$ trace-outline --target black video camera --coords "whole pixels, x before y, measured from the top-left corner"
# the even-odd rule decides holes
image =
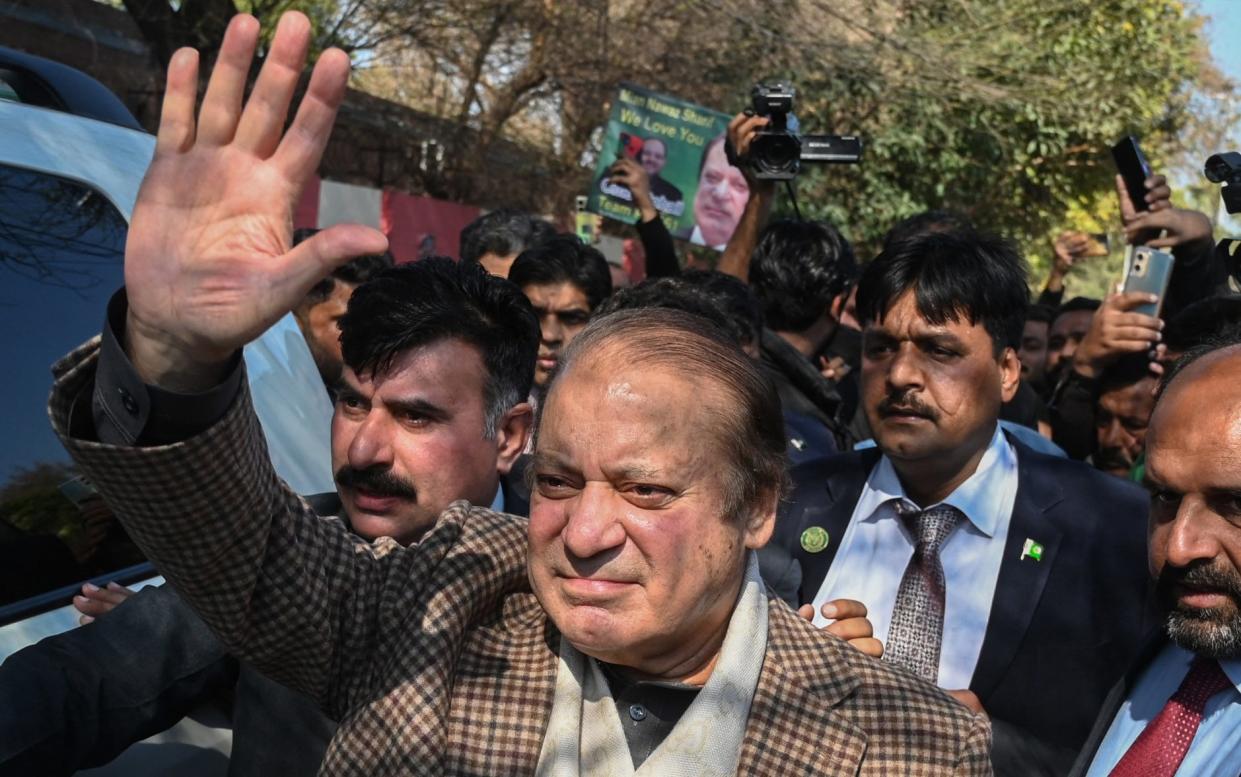
[[[1241,152],[1224,152],[1210,156],[1205,162],[1204,173],[1208,180],[1221,185],[1221,194],[1227,213],[1234,214],[1241,212]],[[1241,288],[1241,239],[1233,238],[1225,238],[1216,245],[1215,260],[1228,269],[1231,279],[1230,285],[1233,289]]]
[[[803,162],[824,163],[857,163],[861,159],[862,141],[854,136],[824,135],[800,135],[792,113],[796,89],[783,82],[757,83],[752,90],[752,107],[756,114],[770,119],[770,123],[756,133],[745,160],[759,180],[791,180],[796,177]],[[792,116],[793,126],[788,125]]]
[[[1227,212],[1231,214],[1241,212],[1241,153],[1235,152],[1226,152],[1213,155],[1207,159],[1204,168],[1204,175],[1213,183],[1222,184],[1221,193]]]

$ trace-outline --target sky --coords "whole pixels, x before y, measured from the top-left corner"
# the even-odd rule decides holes
[[[1212,55],[1217,67],[1228,77],[1241,84],[1241,0],[1197,0],[1196,4],[1202,13],[1209,17],[1206,31]],[[1229,234],[1237,234],[1241,227],[1241,218],[1224,213],[1222,206],[1215,215],[1220,229]],[[1241,136],[1241,127],[1234,128],[1233,137]],[[1214,151],[1241,150],[1237,149],[1217,149]]]
[[[1211,18],[1207,30],[1213,56],[1218,66],[1230,77],[1241,81],[1241,0],[1198,0],[1197,5],[1203,14]]]

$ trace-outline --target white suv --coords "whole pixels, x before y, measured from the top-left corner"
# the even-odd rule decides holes
[[[0,344],[0,420],[0,652],[0,660],[44,637],[76,627],[78,614],[68,603],[83,582],[143,585],[159,579],[119,524],[90,500],[90,486],[80,480],[51,430],[46,410],[53,361],[101,330],[107,300],[123,283],[123,251],[129,216],[155,143],[107,88],[76,70],[0,47]],[[245,350],[248,378],[276,470],[296,491],[307,494],[333,491],[329,443],[331,406],[307,346],[290,315]]]

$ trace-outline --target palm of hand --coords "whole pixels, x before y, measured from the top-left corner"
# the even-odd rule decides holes
[[[175,337],[183,347],[200,352],[206,358],[222,358],[256,336],[288,310],[286,285],[290,282],[280,259],[289,250],[292,228],[289,206],[298,189],[270,164],[231,147],[196,148],[175,158],[157,157],[147,175],[134,214],[126,250],[125,277],[129,295],[130,314],[135,325]],[[267,289],[270,293],[255,295],[254,289]]]

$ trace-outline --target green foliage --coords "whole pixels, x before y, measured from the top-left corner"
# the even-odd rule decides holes
[[[0,519],[26,533],[55,535],[66,541],[73,541],[81,528],[80,515],[76,506],[60,493],[58,485],[76,474],[70,465],[51,462],[36,462],[27,468],[19,469],[0,490]]]
[[[868,31],[848,47],[847,66],[818,67],[808,56],[793,75],[798,88],[804,130],[860,134],[868,144],[862,165],[811,170],[798,182],[802,213],[830,218],[843,225],[864,254],[876,248],[884,232],[898,219],[928,208],[947,208],[968,214],[981,226],[1015,238],[1032,258],[1037,280],[1050,256],[1050,238],[1062,228],[1116,231],[1118,219],[1109,147],[1125,134],[1136,134],[1156,167],[1174,151],[1178,134],[1189,119],[1185,108],[1203,63],[1199,18],[1175,0],[906,0],[889,16],[882,34],[883,19],[869,19]]]

